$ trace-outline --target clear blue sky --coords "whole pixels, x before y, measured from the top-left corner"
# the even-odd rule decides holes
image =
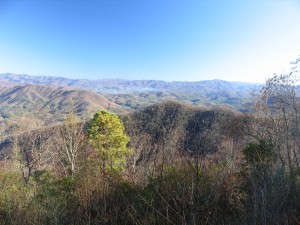
[[[291,60],[297,58],[300,53],[300,0],[156,0],[51,0],[47,1],[37,0],[0,0],[0,73],[6,72],[36,75],[48,75],[78,78],[100,79],[105,78],[180,80],[193,81],[211,79],[218,79],[257,82],[263,82],[269,76],[276,72],[281,72]]]

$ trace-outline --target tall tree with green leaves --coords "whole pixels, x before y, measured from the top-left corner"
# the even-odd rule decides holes
[[[87,132],[89,142],[94,148],[97,152],[101,163],[101,168],[103,172],[119,172],[125,169],[126,163],[126,158],[132,153],[132,149],[126,148],[129,141],[129,137],[124,133],[124,126],[122,122],[117,115],[112,114],[104,110],[101,110],[95,114],[92,120],[90,121]]]

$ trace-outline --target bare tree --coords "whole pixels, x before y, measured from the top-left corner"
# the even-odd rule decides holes
[[[300,102],[299,73],[300,59],[293,64],[293,67],[290,72],[285,74],[275,75],[267,81],[262,93],[261,101],[259,101],[258,110],[263,111],[272,125],[272,132],[276,138],[273,138],[274,145],[277,146],[278,153],[281,157],[283,163],[287,163],[290,173],[296,165],[299,170],[300,137],[300,117],[299,119]]]
[[[59,147],[59,151],[58,151],[60,156],[59,160],[64,168],[66,175],[71,175],[73,176],[76,172],[78,168],[78,160],[80,155],[80,151],[83,146],[82,146],[84,139],[83,127],[84,125],[76,115],[74,112],[71,112],[66,118],[59,130],[60,135],[58,139]]]

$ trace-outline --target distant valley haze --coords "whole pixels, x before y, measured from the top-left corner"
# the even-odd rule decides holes
[[[104,105],[111,108],[120,109],[117,105],[121,107],[125,110],[135,110],[156,103],[173,100],[192,104],[197,106],[214,107],[221,105],[237,110],[242,111],[248,110],[247,107],[254,99],[264,85],[257,83],[237,82],[233,82],[221,80],[206,80],[195,82],[174,81],[172,82],[157,80],[136,80],[114,79],[100,79],[96,80],[80,79],[72,79],[60,77],[42,76],[35,76],[20,74],[5,73],[0,75],[0,99],[3,99],[3,107],[7,111],[6,104],[15,102],[21,107],[26,107],[29,102],[34,106],[43,104],[48,107],[51,100],[64,99],[61,103],[60,107],[66,109],[67,102],[74,101],[74,103],[79,105],[85,104],[87,107],[78,107],[77,111],[83,112],[87,108],[95,109],[98,105],[97,100],[103,99]],[[87,101],[90,96],[94,101]],[[12,98],[6,98],[9,96],[15,96]],[[85,97],[80,98],[81,95]]]
[[[228,224],[272,224],[277,225],[300,224],[300,4],[300,0],[48,0],[0,0],[0,224],[69,224],[138,225],[203,224],[211,225]]]

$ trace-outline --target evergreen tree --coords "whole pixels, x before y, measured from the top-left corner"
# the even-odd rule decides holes
[[[104,110],[101,110],[95,114],[92,120],[90,121],[87,133],[89,142],[94,148],[97,152],[99,156],[101,163],[101,168],[103,172],[120,172],[125,168],[127,156],[131,154],[132,150],[126,147],[129,141],[129,137],[124,133],[124,126],[122,122],[117,115],[112,114]]]

